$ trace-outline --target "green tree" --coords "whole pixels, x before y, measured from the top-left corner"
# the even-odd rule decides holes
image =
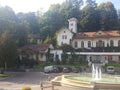
[[[16,41],[18,47],[21,47],[27,44],[28,42],[27,37],[28,39],[29,30],[30,26],[29,28],[29,23],[26,22],[26,21],[22,21],[18,23],[16,32],[14,32],[14,35],[13,35]]]
[[[54,4],[50,6],[49,10],[45,13],[44,14],[41,18],[40,16],[40,23],[39,21],[40,25],[40,33],[45,36],[42,37],[46,38],[44,37],[51,36],[55,36],[53,35],[57,32],[55,31],[58,30],[63,26],[61,14],[59,12],[60,5],[58,4]]]
[[[117,29],[120,29],[120,9],[118,9],[118,22]]]
[[[66,0],[66,1],[61,4],[62,5],[58,4],[54,4],[50,6],[49,10],[45,13],[43,14],[45,15],[41,16],[39,20],[40,20],[39,25],[40,23],[40,33],[45,36],[43,36],[44,38],[48,36],[54,36],[54,35],[56,32],[58,30],[63,27],[64,27],[68,26],[68,22],[67,19],[74,17],[79,18],[80,12],[80,8],[83,4],[83,1],[81,0]]]
[[[83,31],[94,31],[99,30],[100,26],[99,28],[99,17],[98,13],[95,8],[88,5],[87,5],[82,9],[81,13],[80,22],[81,27]]]
[[[31,12],[27,13],[19,13],[17,14],[18,20],[22,22],[23,21],[27,22],[28,23],[30,28],[29,27],[29,32],[35,34],[33,33],[37,33],[38,35],[39,31],[39,26],[37,18],[38,20],[38,18],[35,14],[34,12]]]
[[[3,33],[6,29],[6,31],[10,31],[12,34],[16,29],[17,17],[12,9],[13,8],[11,8],[7,6],[5,7],[0,7],[0,33]]]
[[[0,51],[0,67],[7,67],[5,68],[10,67],[15,67],[16,66],[16,62],[17,60],[16,59],[18,58],[18,54],[16,45],[14,41],[14,39],[9,36],[8,32],[5,32],[1,34],[0,41],[0,48],[1,46]]]
[[[74,17],[78,19],[79,19],[80,13],[80,8],[81,8],[83,4],[83,0],[65,0],[67,1],[63,2],[60,8],[60,12],[62,16],[64,24],[65,25],[67,25],[68,24],[67,19]]]
[[[114,6],[111,2],[108,2],[100,4],[97,8],[99,15],[100,25],[101,29],[108,30],[116,29],[116,28],[118,21],[117,12]]]
[[[53,37],[48,36],[44,41],[43,43],[48,44],[52,44],[56,49],[57,47],[57,38],[55,34]]]

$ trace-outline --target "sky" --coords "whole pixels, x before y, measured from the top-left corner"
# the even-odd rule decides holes
[[[32,12],[43,9],[44,10],[46,10],[44,11],[48,10],[49,6],[52,4],[60,3],[60,4],[65,0],[0,0],[0,6],[6,6],[6,5],[12,8],[16,13],[21,12]]]
[[[35,12],[39,10],[47,11],[51,4],[55,4],[60,3],[60,4],[64,1],[66,0],[0,0],[0,6],[8,6],[12,8],[16,13],[21,12],[27,13],[28,12]],[[110,1],[114,4],[116,8],[120,8],[120,0],[96,0],[98,4],[99,3],[109,1]]]

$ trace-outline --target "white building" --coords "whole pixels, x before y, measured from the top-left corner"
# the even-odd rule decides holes
[[[109,47],[107,46],[112,47],[119,47],[120,45],[120,31],[116,30],[112,31],[104,31],[90,32],[81,32],[83,33],[80,32],[75,34],[72,40],[72,46],[75,48],[84,48],[99,47]]]
[[[65,28],[62,29],[57,32],[57,38],[58,46],[60,46],[64,44],[71,44],[72,42],[72,40],[74,33],[77,33],[77,19],[75,18],[70,18],[72,19],[68,19],[69,23],[69,29]]]
[[[79,52],[84,52],[79,49],[84,49],[85,51],[86,52],[113,52],[120,52],[120,30],[114,30],[104,31],[100,30],[96,32],[76,32],[78,31],[77,28],[77,19],[75,18],[70,18],[72,19],[68,19],[69,24],[69,28],[64,28],[58,31],[57,34],[57,40],[58,46],[62,46],[64,44],[72,45],[73,48],[77,50],[78,48],[79,50]],[[103,55],[105,56],[100,57],[105,60],[112,59],[112,60],[117,62],[119,60],[120,62],[120,56],[118,55],[114,56],[108,55]],[[96,58],[94,57],[93,57],[94,59]]]
[[[110,46],[112,47],[116,47],[120,46],[120,30],[103,31],[100,30],[96,32],[77,32],[77,19],[73,18],[72,18],[68,20],[69,22],[69,26],[68,30],[67,28],[64,28],[58,31],[57,34],[57,41],[59,46],[61,46],[63,44],[72,44],[73,47],[77,49],[78,48],[84,48],[99,47],[106,47]]]

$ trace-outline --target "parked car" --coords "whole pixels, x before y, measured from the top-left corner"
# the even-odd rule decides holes
[[[58,72],[62,72],[63,71],[63,67],[61,66],[55,66],[58,70]]]
[[[59,72],[58,68],[54,66],[48,66],[44,67],[44,72],[46,73],[50,73],[55,72],[53,73]]]
[[[108,74],[109,73],[110,74],[114,74],[115,73],[115,69],[114,66],[107,66],[106,70]]]
[[[73,70],[69,67],[63,67],[63,73],[68,73],[72,71]]]
[[[72,67],[72,72],[76,73],[81,72],[81,68],[79,67]]]

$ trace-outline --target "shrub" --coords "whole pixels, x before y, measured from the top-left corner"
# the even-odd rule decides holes
[[[31,88],[29,87],[23,87],[22,90],[31,90]]]

